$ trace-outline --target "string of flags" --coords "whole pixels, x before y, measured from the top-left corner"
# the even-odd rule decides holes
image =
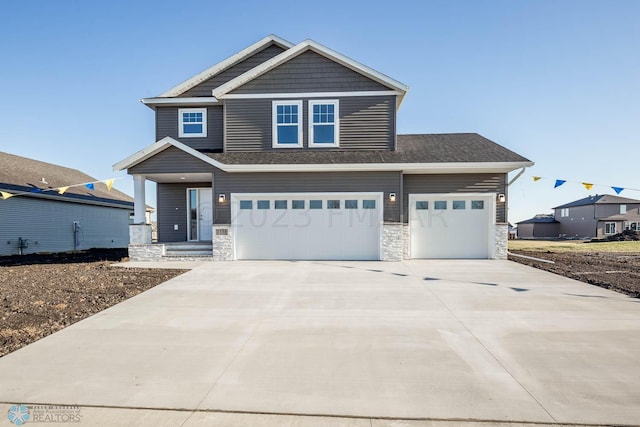
[[[95,184],[100,183],[104,183],[106,186],[108,191],[111,191],[115,180],[121,178],[110,178],[110,179],[88,182],[55,188],[42,189],[35,187],[29,191],[13,193],[8,192],[4,191],[0,191],[0,197],[2,200],[6,200],[12,197],[19,196],[27,194],[40,193],[44,193],[48,192],[55,191],[60,195],[62,195],[71,188],[76,187],[84,187],[92,191],[96,190],[95,189]],[[46,183],[44,177],[41,182]]]
[[[583,186],[588,190],[590,190],[595,186],[608,187],[614,190],[616,194],[620,194],[623,190],[634,191],[640,191],[640,189],[607,185],[591,183],[589,182],[569,181],[561,179],[552,179],[544,177],[538,176],[533,176],[533,181],[537,182],[541,180],[550,180],[554,181],[554,189],[559,187],[563,185],[568,182],[571,183],[581,184]]]

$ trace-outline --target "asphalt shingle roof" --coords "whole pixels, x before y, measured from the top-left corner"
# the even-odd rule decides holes
[[[316,149],[248,152],[206,153],[212,158],[224,164],[342,164],[365,163],[473,163],[496,162],[530,162],[528,159],[476,133],[454,133],[450,134],[419,134],[397,135],[397,151],[377,150],[342,150],[334,149],[320,150]]]
[[[133,198],[113,188],[109,192],[105,183],[95,183],[93,191],[83,186],[71,187],[62,195],[58,195],[57,191],[51,189],[78,184],[96,181],[96,179],[84,173],[77,170],[11,154],[4,152],[0,152],[0,190],[13,193],[22,192],[28,192],[42,190],[42,193],[36,191],[33,195],[44,194],[61,199],[91,201],[95,203],[111,203],[129,206],[133,204]],[[41,181],[44,177],[46,184]]]
[[[640,203],[640,200],[633,199],[612,195],[599,195],[595,195],[586,197],[560,206],[558,206],[553,209],[559,209],[598,204],[629,204]]]

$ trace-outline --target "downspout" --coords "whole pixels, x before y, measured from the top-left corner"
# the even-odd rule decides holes
[[[513,183],[523,175],[526,169],[526,167],[522,167],[522,168],[518,174],[508,182],[507,187],[511,186]]]

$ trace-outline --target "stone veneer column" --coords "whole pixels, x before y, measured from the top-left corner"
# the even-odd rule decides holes
[[[213,261],[230,261],[234,260],[234,253],[232,229],[231,225],[213,225],[213,236],[212,240],[213,250]]]
[[[401,261],[403,258],[404,241],[403,236],[403,225],[400,223],[383,223],[382,248],[382,261]]]
[[[410,249],[409,251],[410,246],[409,225],[407,224],[403,224],[403,231],[402,235],[403,245],[403,259],[410,259]]]
[[[129,244],[152,244],[152,228],[150,224],[130,224],[129,227],[129,238],[130,236]]]
[[[495,227],[495,259],[508,259],[508,223],[498,223]]]

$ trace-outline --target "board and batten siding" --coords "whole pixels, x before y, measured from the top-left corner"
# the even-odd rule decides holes
[[[498,174],[445,174],[421,175],[405,174],[403,184],[403,196],[404,216],[403,221],[408,223],[408,204],[409,194],[453,193],[478,193],[489,192],[507,195],[506,174],[496,173]],[[506,203],[496,202],[496,223],[507,223]]]
[[[372,149],[385,150],[394,149],[395,141],[396,113],[395,108],[396,96],[365,96],[361,97],[339,97],[339,150],[360,149]],[[231,99],[226,101],[225,109],[226,139],[225,152],[284,150],[296,150],[294,149],[272,148],[272,99]],[[304,149],[308,148],[308,104],[309,98],[300,98],[303,102],[303,141]],[[324,149],[313,147],[308,149],[317,150]]]
[[[322,92],[390,90],[390,88],[317,53],[312,51],[306,51],[230,92],[232,94],[290,93],[295,92]]]
[[[28,246],[23,253],[58,252],[96,248],[127,248],[129,241],[129,226],[132,222],[129,218],[134,208],[125,208],[107,207],[70,202],[64,202],[25,196],[21,196],[4,200],[0,204],[0,256],[19,254],[18,238],[28,239]],[[74,220],[80,223],[79,245],[74,248],[73,224]]]
[[[207,137],[179,138],[179,120],[178,111],[180,107],[156,107],[156,141],[168,136],[183,143],[188,146],[197,150],[222,151],[223,147],[223,106],[207,106]],[[193,108],[199,108],[195,105]],[[192,108],[192,106],[187,107]]]
[[[181,94],[182,97],[208,97],[212,96],[212,90],[233,79],[279,54],[283,52],[285,48],[272,44],[259,52],[223,71]]]
[[[212,182],[203,182],[201,183],[170,183],[166,184],[160,183],[157,184],[157,230],[159,243],[182,242],[187,241],[187,189],[192,188],[211,188]],[[176,224],[178,229],[175,229]]]
[[[170,173],[184,174],[189,173],[212,173],[214,168],[213,166],[173,146],[170,146],[164,150],[145,160],[133,166],[128,169],[128,174],[135,175]]]
[[[316,193],[339,192],[384,192],[384,220],[390,222],[400,222],[400,201],[389,202],[388,193],[393,192],[399,195],[401,176],[400,172],[351,172],[297,173],[229,173],[216,170],[214,177],[214,224],[231,224],[230,193]],[[220,203],[215,195],[224,193],[228,196],[226,202]]]

